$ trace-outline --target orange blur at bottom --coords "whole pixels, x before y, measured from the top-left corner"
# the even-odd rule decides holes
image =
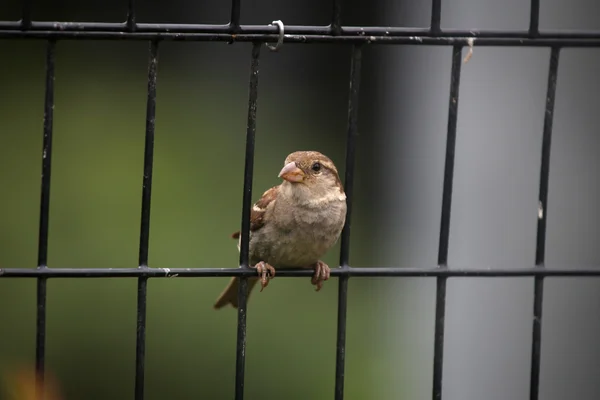
[[[36,373],[35,368],[32,364],[31,366],[20,366],[7,372],[3,372],[1,377],[2,387],[0,387],[0,394],[3,394],[7,397],[0,396],[9,400],[37,400],[36,393]],[[46,370],[44,382],[44,400],[64,400],[57,379],[50,373]]]

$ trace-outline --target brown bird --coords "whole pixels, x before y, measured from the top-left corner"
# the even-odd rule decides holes
[[[250,232],[249,253],[250,265],[257,270],[259,278],[248,278],[248,295],[260,278],[261,292],[275,275],[275,268],[312,268],[315,272],[310,282],[319,290],[330,275],[330,267],[319,259],[336,243],[344,226],[347,208],[346,196],[335,165],[327,156],[315,151],[299,151],[288,155],[278,176],[284,180],[281,184],[268,189],[252,207],[250,218]],[[228,304],[238,308],[238,294],[239,278],[233,278],[214,304],[214,309],[219,309]],[[240,231],[231,236],[238,240],[238,251],[240,247]]]

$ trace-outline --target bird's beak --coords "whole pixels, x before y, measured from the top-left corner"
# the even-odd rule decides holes
[[[283,179],[289,182],[294,183],[302,182],[305,176],[304,172],[296,166],[295,162],[290,162],[283,167],[278,176],[278,177]]]

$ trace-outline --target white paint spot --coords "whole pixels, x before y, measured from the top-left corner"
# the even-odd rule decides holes
[[[467,39],[467,41],[469,48],[468,52],[463,61],[463,64],[466,64],[471,58],[473,54],[473,48],[475,40],[475,38],[471,37]]]

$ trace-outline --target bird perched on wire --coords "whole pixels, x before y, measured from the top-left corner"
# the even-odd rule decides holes
[[[288,155],[278,176],[284,180],[281,184],[267,190],[252,208],[250,218],[249,259],[250,265],[257,270],[258,278],[248,278],[248,295],[259,280],[261,284],[261,291],[268,285],[269,279],[275,277],[275,268],[310,268],[315,270],[310,282],[319,290],[330,275],[330,267],[319,259],[336,243],[344,226],[347,208],[344,190],[335,165],[327,156],[315,151],[298,151]],[[217,310],[228,304],[238,308],[238,296],[239,278],[233,277],[213,306]],[[232,238],[238,239],[238,251],[240,247],[240,231],[233,233]]]

